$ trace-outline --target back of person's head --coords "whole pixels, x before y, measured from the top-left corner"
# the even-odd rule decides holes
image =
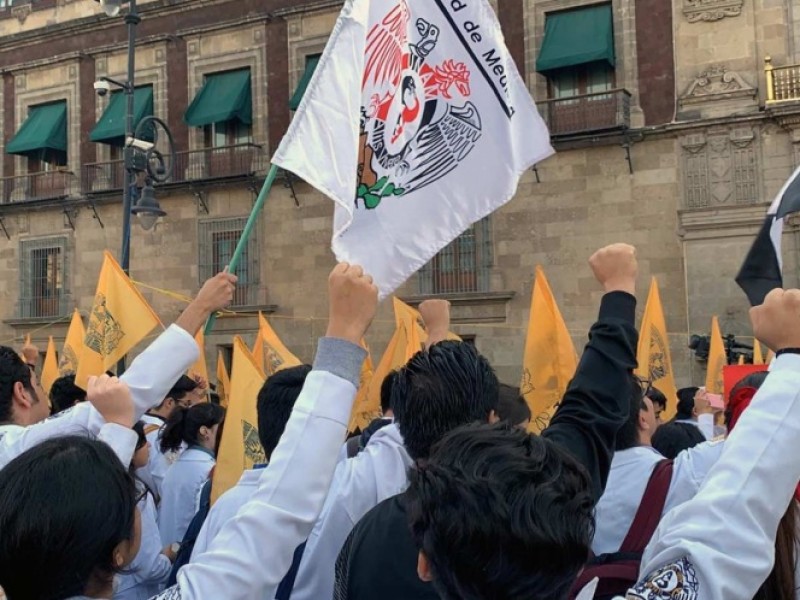
[[[189,394],[193,392],[198,388],[198,382],[186,375],[182,375],[169,391],[165,399],[165,400],[170,398],[177,403],[179,403]]]
[[[85,595],[88,584],[111,583],[114,573],[128,564],[138,550],[139,538],[135,529],[135,483],[108,445],[81,437],[67,436],[44,441],[16,458],[0,471],[0,585],[10,600],[50,600]],[[121,564],[115,561],[115,553],[122,558]]]
[[[380,402],[382,414],[385,415],[393,411],[392,402],[392,392],[397,373],[396,371],[390,371],[381,383],[380,394]]]
[[[497,408],[499,382],[490,364],[472,345],[462,342],[446,341],[434,345],[429,350],[417,353],[397,374],[392,396],[399,429],[409,454],[413,460],[425,459],[429,455],[431,447],[447,433],[461,425],[477,421],[486,423]]]
[[[682,420],[694,419],[694,413],[695,397],[700,388],[696,387],[688,387],[677,390],[677,395],[678,399],[677,408],[675,419]]]
[[[200,444],[200,432],[203,427],[210,428],[223,422],[225,414],[225,409],[212,403],[201,403],[188,408],[182,407],[175,410],[160,433],[160,447],[163,452],[178,451],[183,442],[189,446]]]
[[[665,395],[661,391],[656,388],[651,386],[647,391],[647,396],[653,404],[660,419],[660,413],[667,409],[667,399]]]
[[[629,380],[628,393],[629,391],[629,411],[627,420],[617,432],[615,448],[618,452],[624,450],[642,445],[640,435],[640,416],[642,411],[647,409],[644,399],[644,391],[642,387],[642,382],[637,377],[632,375]]]
[[[277,446],[284,431],[295,404],[303,388],[306,379],[312,368],[306,364],[281,370],[270,376],[262,387],[258,395],[257,406],[259,439],[268,460]]]
[[[410,526],[423,559],[420,577],[433,582],[441,598],[448,600],[486,600],[492,598],[564,599],[588,556],[594,532],[593,499],[590,480],[584,468],[566,451],[545,439],[505,424],[464,426],[449,433],[434,448],[428,461],[409,472],[410,485],[406,494]]]
[[[499,389],[497,411],[497,415],[500,421],[505,422],[511,425],[526,428],[531,418],[531,411],[526,401],[520,394],[519,388],[505,384],[500,384]]]
[[[768,375],[768,371],[759,371],[746,376],[736,383],[730,392],[725,411],[725,424],[729,432],[732,431],[744,411],[750,404],[757,391],[762,386]]]
[[[690,423],[676,422],[672,422],[661,425],[656,431],[652,439],[652,447],[665,457],[671,459],[676,458],[679,453],[706,441],[705,437],[698,427]]]
[[[13,422],[14,413],[14,398],[15,388],[19,385],[30,394],[33,399],[37,398],[35,390],[33,389],[32,376],[30,368],[13,348],[5,346],[0,346],[0,423]]]
[[[57,379],[53,382],[50,392],[50,398],[53,414],[64,411],[78,403],[86,400],[86,392],[75,384],[75,374],[68,374]]]

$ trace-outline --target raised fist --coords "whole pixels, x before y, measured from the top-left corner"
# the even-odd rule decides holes
[[[207,280],[196,297],[195,302],[199,303],[203,309],[210,313],[223,309],[233,302],[237,278],[236,276],[227,272],[222,272]]]
[[[775,352],[787,348],[800,348],[800,290],[795,289],[785,290],[779,288],[771,291],[766,297],[763,304],[750,309],[750,316],[755,337],[766,345],[770,349]]]
[[[636,257],[636,250],[632,245],[618,243],[601,248],[588,260],[596,279],[603,287],[605,292],[622,291],[635,294],[638,271],[638,265]]]
[[[332,271],[329,278],[329,322],[327,336],[342,339],[358,345],[369,327],[376,313],[378,301],[378,291],[371,277],[365,274],[360,266],[340,263]]]
[[[87,399],[101,415],[107,423],[115,423],[128,428],[133,427],[135,409],[128,385],[116,377],[111,377],[105,374],[98,377],[93,376],[89,378],[87,388]]]

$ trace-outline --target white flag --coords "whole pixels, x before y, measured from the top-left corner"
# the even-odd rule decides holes
[[[373,276],[383,298],[388,295],[463,231],[510,200],[524,171],[553,153],[547,130],[505,45],[499,24],[487,0],[348,0],[292,123],[272,162],[306,180],[336,202],[332,248],[339,260],[360,264]]]

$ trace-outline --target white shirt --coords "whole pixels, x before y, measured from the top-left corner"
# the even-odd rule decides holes
[[[190,334],[178,326],[173,324],[163,333],[141,354],[133,362],[121,378],[129,386],[136,410],[134,418],[139,419],[146,411],[160,403],[178,379],[196,361],[199,351],[196,343]],[[47,439],[68,435],[98,435],[104,423],[102,416],[88,401],[77,405],[43,422],[27,427],[12,425],[0,426],[0,469],[17,456]],[[129,459],[122,464],[131,464]]]
[[[194,446],[186,450],[169,469],[164,479],[158,519],[162,547],[181,542],[196,512],[200,492],[216,462],[213,454],[202,448]]]
[[[172,566],[171,562],[162,552],[164,547],[161,543],[156,517],[156,509],[152,495],[148,493],[138,504],[141,517],[141,546],[134,560],[126,569],[125,573],[117,576],[117,584],[114,595],[112,600],[145,600],[161,592],[166,585]]]
[[[655,467],[664,457],[651,447],[642,446],[615,452],[605,491],[596,508],[596,529],[591,551],[596,555],[617,552],[629,530],[643,497],[649,479]],[[707,442],[680,453],[674,460],[672,478],[663,514],[694,497],[703,481],[721,455],[724,442]]]
[[[246,503],[257,489],[263,469],[251,469],[243,472],[239,482],[232,488],[219,497],[210,510],[199,533],[192,552],[192,560],[205,552],[227,521],[233,518]]]
[[[334,476],[334,481],[322,512],[309,538],[303,555],[292,595],[292,600],[316,600],[333,597],[335,579],[335,563],[345,541],[357,522],[370,510],[382,501],[405,491],[408,485],[407,473],[412,461],[404,447],[402,437],[396,424],[391,424],[377,431],[370,439],[364,450],[355,457],[339,463]]]
[[[149,461],[147,466],[137,470],[137,474],[156,495],[159,500],[162,493],[163,480],[169,468],[176,462],[178,458],[188,446],[184,443],[177,452],[171,451],[165,454],[161,450],[160,435],[165,423],[164,419],[156,415],[144,414],[141,419],[145,424],[146,437],[150,445]]]

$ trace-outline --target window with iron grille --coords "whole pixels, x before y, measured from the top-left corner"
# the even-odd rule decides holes
[[[489,291],[492,259],[491,230],[489,217],[486,217],[472,226],[441,251],[419,272],[419,294],[430,295]]]
[[[220,272],[229,264],[247,221],[247,217],[239,217],[200,222],[198,239],[199,251],[199,266],[200,284]],[[254,229],[250,236],[246,247],[236,269],[238,280],[233,305],[238,306],[247,306],[259,304],[260,273],[257,229]]]
[[[50,238],[21,241],[20,246],[20,287],[19,318],[61,317],[68,313],[68,305],[67,237],[54,237]]]

